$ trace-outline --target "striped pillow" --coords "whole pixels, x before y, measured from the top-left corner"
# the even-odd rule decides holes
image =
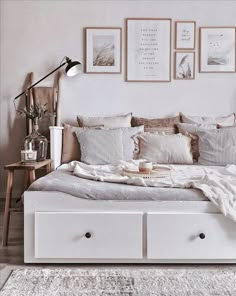
[[[211,124],[192,124],[184,123],[180,123],[178,124],[177,125],[180,133],[181,133],[186,136],[190,136],[192,138],[191,145],[193,156],[194,161],[198,161],[199,155],[199,150],[198,145],[199,147],[198,140],[197,131],[203,131],[207,130],[216,129],[217,127],[217,125]]]
[[[236,164],[236,127],[232,127],[232,128],[212,130],[202,131],[196,132],[199,137],[199,150],[200,156],[197,162],[201,165],[219,165]]]

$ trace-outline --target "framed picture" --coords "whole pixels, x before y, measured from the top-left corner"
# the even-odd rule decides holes
[[[193,52],[175,52],[175,65],[174,72],[175,70],[174,77],[175,79],[180,80],[188,80],[195,79],[195,53]]]
[[[85,30],[85,54],[86,52],[85,61],[85,73],[121,73],[121,28],[111,27],[99,27],[95,28],[91,27],[87,27]]]
[[[236,58],[235,60],[236,52],[236,27],[201,27],[199,37],[200,35],[199,50],[199,71],[209,73],[221,73],[225,72],[228,73],[236,71]]]
[[[148,18],[144,19],[135,18],[131,18],[126,20],[126,62],[126,81],[155,82],[169,82],[171,78],[171,19],[159,19],[154,18],[152,19]]]
[[[193,50],[195,49],[196,31],[196,22],[194,21],[176,21],[175,24],[175,49],[179,49],[181,50],[186,49]]]

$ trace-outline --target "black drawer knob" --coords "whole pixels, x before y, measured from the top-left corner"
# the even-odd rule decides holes
[[[89,239],[90,237],[91,239],[91,233],[89,232],[88,231],[85,235],[85,237]]]
[[[206,235],[204,233],[200,233],[199,235],[200,239],[205,239]]]

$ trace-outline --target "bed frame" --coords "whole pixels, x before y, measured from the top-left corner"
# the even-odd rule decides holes
[[[222,215],[216,207],[209,201],[159,201],[97,201],[81,199],[59,192],[26,191],[24,195],[24,263],[31,263],[236,263],[236,223]],[[60,164],[62,145],[62,127],[50,127],[51,139],[51,157],[53,161],[53,169],[57,168]]]

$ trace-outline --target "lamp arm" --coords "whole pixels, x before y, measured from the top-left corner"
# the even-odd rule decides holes
[[[67,61],[63,63],[56,68],[45,76],[32,85],[17,96],[14,99],[14,101],[21,96],[26,93],[35,86],[42,81],[55,72],[67,63],[69,62]]]

